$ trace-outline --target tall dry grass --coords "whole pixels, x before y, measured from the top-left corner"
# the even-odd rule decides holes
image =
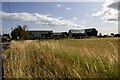
[[[119,77],[118,74],[118,46],[117,39],[86,39],[78,40],[70,39],[67,39],[63,40],[46,40],[42,41],[38,40],[15,41],[11,41],[11,43],[8,49],[4,50],[3,51],[2,55],[4,68],[4,77],[7,78],[115,78]]]

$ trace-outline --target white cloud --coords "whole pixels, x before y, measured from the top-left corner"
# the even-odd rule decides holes
[[[45,14],[45,16],[49,17],[53,17],[52,16],[51,14]]]
[[[83,21],[80,23],[84,24],[87,22]]]
[[[0,17],[2,17],[2,19],[13,20],[17,21],[16,20],[20,21],[24,21],[33,22],[45,25],[56,26],[63,26],[71,28],[78,28],[79,26],[79,28],[83,27],[83,26],[76,24],[68,20],[63,20],[56,18],[51,17],[44,15],[39,14],[37,13],[33,14],[24,12],[22,13],[12,13],[0,12]]]
[[[71,8],[69,7],[67,8],[65,9],[67,10],[71,10]]]
[[[117,13],[120,12],[119,8],[118,10],[118,5],[120,2],[120,0],[106,0],[106,2],[104,3],[102,8],[100,12],[99,10],[97,13],[91,15],[94,16],[99,17],[97,16],[102,17],[101,19],[105,21],[118,21],[118,17],[120,17],[120,14]]]
[[[74,21],[78,19],[77,17],[74,17],[73,20]]]
[[[63,6],[61,4],[57,4],[56,6],[57,8],[61,8]]]
[[[62,20],[64,18],[62,17],[58,17],[59,20]]]

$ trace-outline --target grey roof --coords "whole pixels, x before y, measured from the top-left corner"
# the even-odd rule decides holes
[[[34,33],[32,32],[44,34],[51,32],[54,32],[52,31],[28,31],[30,32]]]
[[[80,29],[78,30],[69,30],[69,32],[74,33],[84,33],[85,31],[85,29]]]
[[[53,35],[62,35],[62,33],[53,33]]]
[[[93,30],[97,30],[95,28],[91,28],[89,29],[85,29],[85,32],[92,32]]]
[[[89,29],[80,29],[76,30],[78,29],[74,30],[76,29],[71,30],[73,29],[69,30],[69,32],[74,33],[83,33],[92,32],[93,30],[97,30],[95,28],[91,28]]]

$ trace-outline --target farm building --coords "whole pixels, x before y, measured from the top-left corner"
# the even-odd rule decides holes
[[[53,37],[56,39],[58,39],[62,38],[62,33],[60,32],[58,33],[53,33]]]
[[[64,38],[68,36],[68,33],[66,32],[55,32],[57,33],[53,33],[53,37],[56,39]]]
[[[88,37],[93,36],[97,36],[98,31],[94,28],[90,28],[92,29],[78,29],[74,30],[76,29],[72,30],[69,30],[69,37],[72,38],[83,38],[87,36]]]
[[[97,36],[98,32],[95,28],[90,28],[92,29],[85,29],[85,35],[88,36]]]
[[[44,38],[50,38],[52,36],[53,32],[54,31],[39,31],[33,30],[35,31],[28,31],[30,35],[30,38],[36,39],[37,37],[37,39]]]
[[[94,28],[90,28],[92,29],[78,29],[74,30],[76,29],[72,30],[73,29],[69,30],[68,34],[67,32],[59,32],[53,33],[53,31],[52,30],[48,31],[44,30],[46,31],[35,31],[37,30],[28,31],[30,35],[30,39],[52,39],[50,38],[60,39],[69,37],[70,38],[81,38],[93,36],[97,36],[98,31]]]

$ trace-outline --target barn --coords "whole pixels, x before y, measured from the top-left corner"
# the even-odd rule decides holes
[[[73,29],[69,30],[68,34],[69,32],[69,37],[72,38],[83,38],[87,36],[87,37],[96,36],[97,36],[98,31],[94,28],[89,28],[91,29]]]
[[[53,33],[53,37],[56,39],[58,39],[62,38],[62,33],[60,32],[55,32],[57,33]]]
[[[85,36],[97,36],[98,32],[95,28],[90,28],[92,29],[85,29]]]
[[[53,33],[53,37],[56,39],[60,39],[65,38],[69,35],[68,34],[67,32],[55,32],[57,33]]]
[[[69,32],[69,38],[80,38],[84,37],[84,34],[85,30],[83,29],[77,30],[79,29],[75,29],[73,30],[69,30],[68,34]]]
[[[40,31],[32,30],[30,31],[28,31],[30,35],[30,38],[33,39],[41,39],[42,38],[47,39],[52,37],[53,33],[53,31],[52,30],[48,31],[44,30]]]

